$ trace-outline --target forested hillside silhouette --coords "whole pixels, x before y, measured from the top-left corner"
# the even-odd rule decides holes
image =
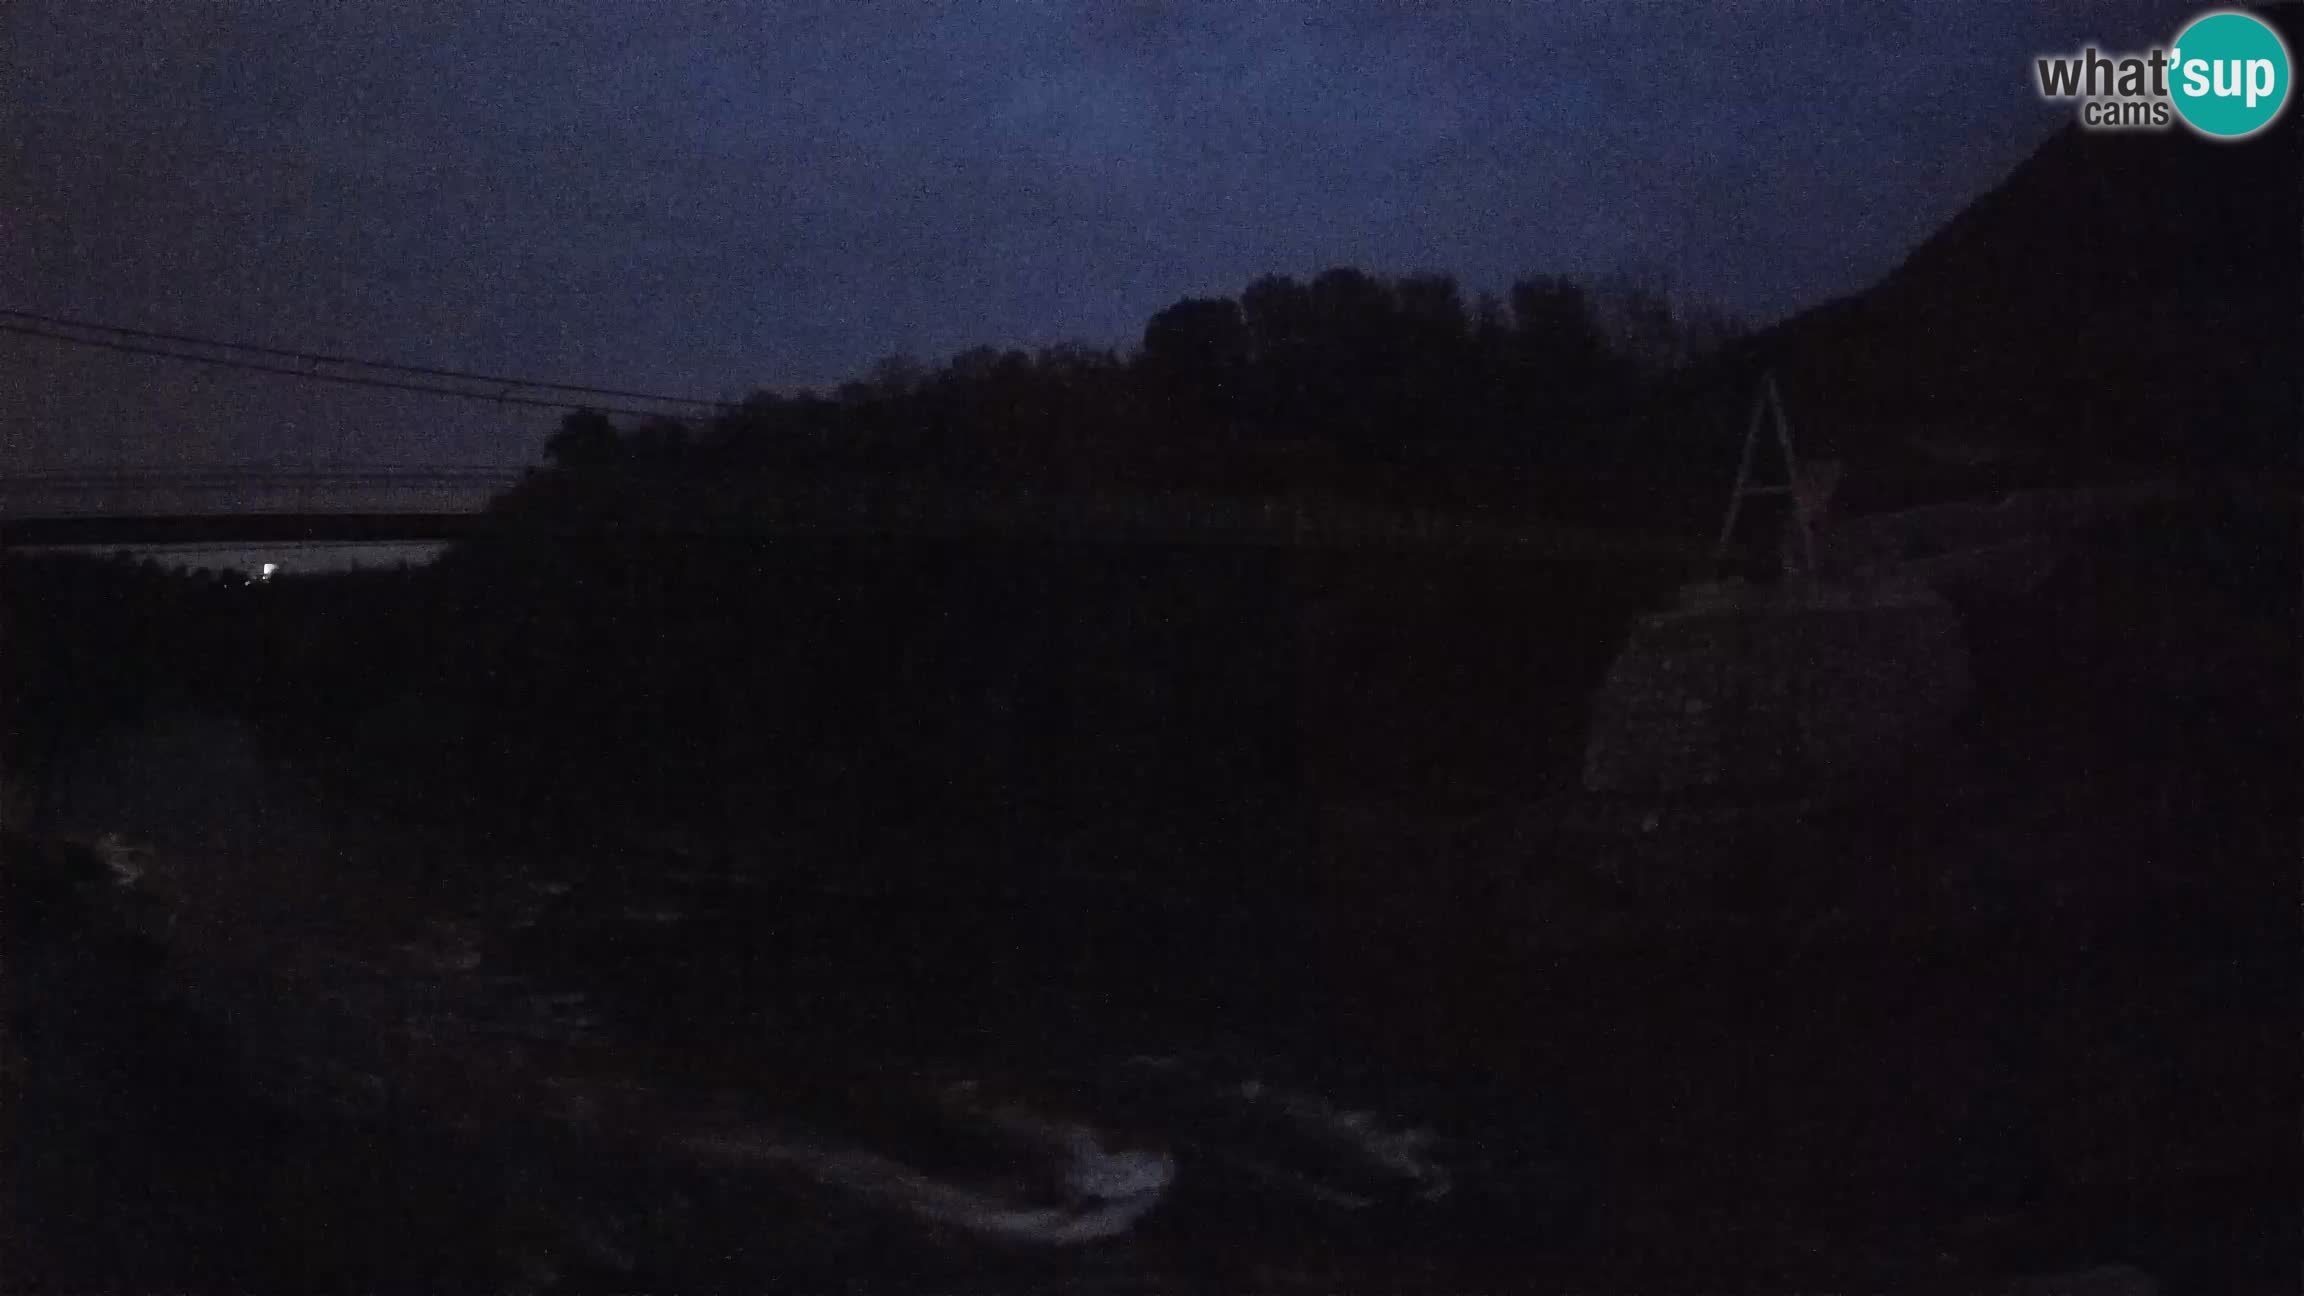
[[[1881,282],[1738,340],[1669,384],[1671,391],[1638,408],[1609,439],[1623,454],[1716,479],[1733,471],[1734,439],[1722,435],[1721,410],[1748,398],[1760,373],[1774,371],[1792,403],[1805,449],[1851,463],[1843,500],[1849,507],[1879,507],[2025,485],[2298,467],[2298,416],[2304,405],[2304,125],[2292,108],[2259,135],[2236,143],[2207,139],[2179,126],[2164,132],[2093,132],[2069,124],[1912,252]],[[2285,2],[2256,9],[2296,49],[2304,38],[2304,6]]]
[[[1520,507],[1548,469],[1553,477],[1592,465],[1590,430],[1640,403],[1664,379],[1738,335],[1741,327],[1718,311],[1688,307],[1629,277],[1534,276],[1468,301],[1453,277],[1435,274],[1387,278],[1339,267],[1305,281],[1269,274],[1234,297],[1188,297],[1152,315],[1133,354],[1074,344],[1027,351],[977,347],[932,368],[896,355],[834,392],[762,393],[703,425],[664,420],[620,427],[603,417],[569,419],[545,447],[551,474],[503,503],[506,509],[590,508],[582,484],[605,476],[771,474],[779,486],[826,478],[1035,487],[1072,491],[1185,490],[1232,499],[1311,489],[1391,502]]]
[[[1627,500],[1595,496],[1577,470],[1588,430],[1734,331],[1630,282],[1532,278],[1470,304],[1445,276],[1387,279],[1339,268],[1305,282],[1270,275],[1232,299],[1187,298],[1153,316],[1134,355],[1080,347],[964,353],[933,369],[894,359],[834,393],[762,394],[708,424],[626,423],[572,414],[544,444],[544,463],[489,507],[501,526],[426,568],[241,582],[126,563],[21,561],[12,589],[27,648],[11,660],[62,685],[16,718],[25,751],[149,706],[200,696],[257,717],[273,740],[352,796],[406,814],[474,815],[517,831],[670,821],[992,839],[1183,814],[1269,820],[1301,794],[1309,711],[1386,710],[1385,698],[1307,694],[1306,619],[1323,603],[1363,596],[1364,562],[1242,545],[1053,543],[1003,538],[996,516],[976,536],[770,536],[750,521],[781,498],[832,483],[869,495],[997,489],[1083,498],[1150,490],[1184,503],[1312,496],[1374,510],[1625,521]],[[1540,623],[1571,674],[1546,686],[1570,697],[1598,667],[1617,622],[1581,619],[1572,603],[1482,637],[1533,662]],[[1661,575],[1594,582],[1589,599],[1622,610]]]

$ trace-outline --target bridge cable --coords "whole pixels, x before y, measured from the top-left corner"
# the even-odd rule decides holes
[[[518,390],[590,394],[723,411],[738,408],[733,403],[572,384],[533,382],[448,370],[365,361],[164,334],[55,320],[0,308],[0,332],[66,344],[183,361],[269,375],[425,394],[496,404],[575,411],[583,410],[645,418],[672,417],[667,411],[603,404],[599,402],[509,394]],[[362,375],[334,374],[233,356],[205,355],[121,339],[134,337],[301,361],[498,385],[496,393]],[[58,328],[115,333],[115,338],[81,337]]]

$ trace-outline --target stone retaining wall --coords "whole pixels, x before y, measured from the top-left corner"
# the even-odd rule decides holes
[[[1950,719],[1965,700],[1969,681],[1966,649],[1955,610],[1939,596],[1915,593],[1890,600],[1788,603],[1660,613],[1639,619],[1596,697],[1583,784],[1591,792],[1665,796],[1705,791],[1759,793],[1863,773],[1892,759]]]

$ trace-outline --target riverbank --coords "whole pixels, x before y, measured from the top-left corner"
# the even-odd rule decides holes
[[[84,1059],[132,1057],[92,1098],[49,1072],[44,1128],[114,1130],[67,1173],[56,1151],[24,1160],[45,1202],[78,1202],[85,1226],[36,1230],[101,1275],[161,1276],[161,1286],[582,1290],[867,1275],[885,1290],[958,1289],[993,1272],[1033,1290],[1169,1281],[1236,1291],[1252,1273],[1276,1283],[1385,1279],[1389,1290],[1947,1289],[1968,1277],[2130,1262],[2169,1279],[2242,1283],[2276,1264],[2287,1237],[2272,1152],[2291,1120],[2283,932],[2209,888],[2136,888],[2136,878],[2086,878],[2083,854],[2035,847],[2086,822],[2117,836],[2116,801],[2048,800],[2067,821],[2037,827],[2027,859],[2070,858],[1990,901],[1965,877],[1922,869],[1972,855],[1982,838],[1914,836],[1889,844],[1856,825],[1806,824],[1800,852],[1813,866],[1861,856],[1918,888],[1888,906],[1850,890],[1839,927],[1792,934],[1759,903],[1712,906],[1713,922],[1616,940],[1512,941],[1510,913],[1539,891],[1445,892],[1421,906],[1327,899],[1231,914],[1103,891],[906,904],[624,870],[617,888],[526,869],[536,890],[420,890],[395,854],[442,843],[339,815],[333,824],[293,773],[271,770],[242,730],[200,717],[121,737],[94,761],[74,813],[111,819],[175,896],[173,928],[144,974],[113,954],[77,952],[34,980],[74,988],[65,1020],[105,1021],[109,1002],[152,1002],[157,1017],[66,1052]],[[1095,1228],[1028,1185],[1064,1172],[967,1122],[930,1113],[987,1085],[1045,1129],[1097,1131],[1099,1155],[1167,1158],[1173,1185],[1085,1250],[985,1236],[1004,1228]],[[1534,858],[1526,817],[1336,822],[1292,871],[1415,858],[1463,877],[1470,861]],[[1415,1180],[1353,1168],[1354,1121],[1423,1132],[1450,1192],[1419,1205]],[[2003,833],[2023,817],[2015,791],[1984,781],[1962,808]],[[211,1229],[271,1221],[229,1264],[185,1252]],[[905,1204],[885,1166],[944,1166],[944,1193]],[[1187,1064],[1203,1081],[1146,1095],[1131,1058]],[[425,1242],[285,1249],[293,1236],[377,1237],[377,1220]],[[145,1194],[108,1193],[103,1175],[143,1165]]]
[[[2059,575],[2031,606],[1972,610],[1979,700],[1955,733],[1835,802],[1701,815],[1561,804],[1582,690],[1605,663],[1606,627],[1548,627],[1497,572],[1373,571],[1289,606],[1232,676],[1191,689],[1192,654],[1129,641],[1203,709],[1180,719],[1084,654],[1096,621],[1050,618],[996,659],[955,637],[938,651],[1023,687],[1017,768],[1062,769],[1081,698],[1148,725],[1179,758],[1239,727],[1218,702],[1252,676],[1289,684],[1285,794],[1146,798],[1159,815],[1078,794],[1063,814],[997,797],[922,823],[852,804],[661,821],[605,801],[585,817],[397,813],[377,785],[457,789],[347,745],[269,740],[227,713],[168,712],[79,741],[57,826],[130,848],[167,919],[126,944],[45,927],[51,959],[12,1009],[49,1023],[24,1050],[43,1114],[17,1199],[56,1289],[608,1290],[857,1285],[873,1290],[1992,1290],[2004,1276],[2130,1262],[2175,1290],[2286,1291],[2298,1247],[2286,1174],[2297,1073],[2292,710],[2276,607],[2215,552],[2164,561],[2183,534],[2163,527]],[[1079,658],[1084,679],[1062,686],[1026,668]],[[1218,616],[1178,643],[1226,643]],[[952,676],[928,672],[912,688],[942,698]]]

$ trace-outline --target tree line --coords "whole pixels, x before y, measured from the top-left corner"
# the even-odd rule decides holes
[[[1145,809],[1284,795],[1295,774],[1300,563],[1216,546],[1067,548],[884,541],[770,542],[743,527],[744,508],[808,478],[1178,489],[1239,495],[1302,487],[1394,490],[1426,503],[1435,482],[1498,481],[1526,509],[1526,483],[1578,458],[1585,434],[1733,331],[1633,285],[1535,277],[1469,303],[1447,276],[1380,277],[1339,268],[1305,281],[1266,275],[1235,298],[1186,298],[1154,314],[1132,354],[1078,346],[964,352],[933,368],[894,358],[831,393],[761,394],[703,425],[571,415],[547,441],[545,464],[491,506],[510,524],[425,569],[283,578],[258,585],[99,560],[10,560],[0,590],[15,631],[6,663],[10,755],[32,774],[72,735],[126,722],[155,705],[219,704],[253,718],[270,741],[398,811],[470,803],[530,826],[629,801],[652,814],[732,814],[782,822],[881,820],[959,825],[1021,804],[1103,820],[1132,800]],[[698,522],[674,530],[622,524],[670,514]]]
[[[1036,350],[973,347],[934,367],[899,354],[833,391],[761,392],[701,427],[666,418],[623,427],[598,414],[569,418],[544,447],[553,468],[757,466],[955,480],[1162,485],[1254,493],[1287,476],[1376,477],[1439,463],[1572,464],[1589,457],[1590,433],[1639,402],[1646,391],[1740,335],[1740,326],[1721,312],[1687,308],[1627,275],[1593,281],[1538,275],[1468,301],[1455,278],[1440,273],[1386,277],[1338,267],[1308,279],[1266,274],[1234,297],[1185,297],[1152,315],[1132,353],[1070,343]]]

